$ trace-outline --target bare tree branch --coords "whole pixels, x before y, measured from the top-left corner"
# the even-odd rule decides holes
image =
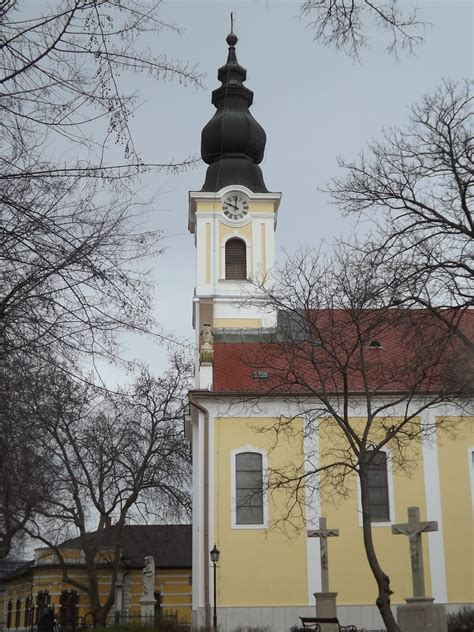
[[[432,95],[428,95],[412,109],[409,125],[401,129],[392,129],[384,133],[382,141],[373,141],[357,161],[340,163],[347,173],[344,177],[333,180],[329,189],[335,202],[348,214],[369,213],[378,225],[378,230],[361,249],[365,250],[369,260],[397,268],[398,272],[393,285],[393,291],[399,303],[418,304],[424,308],[455,307],[462,309],[474,305],[473,287],[474,267],[473,253],[474,227],[473,207],[474,183],[472,117],[473,119],[471,84],[467,82],[463,85],[446,82]]]
[[[301,7],[301,15],[310,19],[309,25],[315,30],[315,38],[325,44],[342,50],[355,59],[359,59],[361,50],[369,45],[369,37],[367,33],[373,22],[388,35],[389,41],[386,48],[387,53],[392,54],[397,57],[401,49],[410,52],[423,41],[423,31],[427,24],[419,18],[418,9],[401,9],[398,2],[394,0],[305,0]]]

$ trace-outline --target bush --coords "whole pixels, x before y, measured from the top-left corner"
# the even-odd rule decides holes
[[[448,628],[448,632],[474,632],[474,608],[470,607],[463,607],[462,609],[455,613],[448,614],[447,618]]]

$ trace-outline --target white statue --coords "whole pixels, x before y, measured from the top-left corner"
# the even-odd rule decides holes
[[[213,346],[213,332],[211,326],[205,322],[201,331],[201,350],[212,350]]]
[[[143,569],[143,596],[152,599],[154,598],[155,570],[155,564],[153,556],[145,556],[145,565]]]

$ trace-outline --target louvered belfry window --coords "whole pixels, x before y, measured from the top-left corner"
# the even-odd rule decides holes
[[[225,249],[225,279],[230,280],[244,280],[247,278],[246,245],[242,239],[236,238],[232,238],[226,242]]]

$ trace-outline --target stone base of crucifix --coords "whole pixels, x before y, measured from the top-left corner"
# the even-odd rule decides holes
[[[337,618],[337,613],[336,601],[337,593],[335,592],[319,592],[314,594],[316,601],[316,616],[319,618]],[[338,632],[338,626],[333,624],[321,624],[321,628],[322,632]]]
[[[421,521],[419,507],[408,507],[408,523],[392,525],[392,533],[396,535],[403,535],[408,536],[412,571],[413,591],[414,596],[406,599],[406,604],[397,607],[398,624],[402,632],[447,632],[447,620],[445,607],[440,604],[433,604],[434,599],[425,595],[423,553],[421,537],[424,533],[438,531],[438,525],[436,521]]]
[[[402,632],[447,632],[447,620],[445,607],[441,604],[433,604],[434,599],[426,597],[414,597],[406,599],[407,603],[397,607],[397,617],[399,626]]]

